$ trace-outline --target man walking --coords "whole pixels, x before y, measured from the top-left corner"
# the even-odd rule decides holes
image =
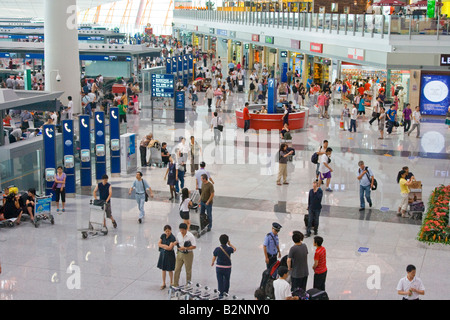
[[[143,175],[142,172],[137,172],[136,175],[136,180],[134,181],[132,186],[129,190],[129,194],[130,196],[133,189],[135,190],[135,198],[138,205],[139,213],[140,211],[139,215],[138,222],[141,223],[145,216],[144,205],[145,205],[146,197],[146,193],[148,189],[150,193],[150,195],[153,199],[154,195],[148,183],[143,179]]]
[[[318,181],[313,181],[313,188],[309,191],[308,204],[308,221],[306,237],[309,237],[311,234],[311,228],[314,228],[314,234],[317,235],[319,223],[319,218],[322,207],[321,203],[323,195],[323,192],[319,185]]]
[[[283,227],[278,223],[274,222],[272,225],[272,231],[266,235],[263,245],[265,258],[266,267],[269,268],[277,261],[277,255],[280,259],[281,257],[281,252],[279,248],[279,243],[278,234],[280,230]]]
[[[187,224],[181,223],[179,226],[179,232],[176,237],[176,241],[177,251],[174,274],[174,281],[173,286],[178,288],[179,284],[179,280],[181,272],[183,265],[185,266],[186,278],[186,283],[191,281],[192,275],[192,268],[194,256],[193,251],[196,247],[196,241],[194,236],[191,232],[187,231]]]
[[[247,131],[250,127],[250,116],[248,107],[250,103],[246,102],[243,110],[244,126],[244,132],[248,132]]]
[[[202,190],[200,198],[201,202],[200,203],[201,207],[200,212],[201,215],[206,213],[208,218],[209,223],[208,226],[207,231],[211,231],[212,227],[212,207],[214,195],[214,188],[213,184],[209,181],[208,177],[206,174],[202,174],[201,178],[202,180]]]
[[[196,171],[195,175],[196,181],[196,190],[199,190],[199,194],[203,193],[202,192],[202,184],[203,186],[202,179],[202,175],[205,174],[207,175],[209,181],[213,184],[214,184],[214,182],[209,173],[205,168],[206,165],[205,162],[201,162],[200,165],[200,169]]]
[[[420,107],[418,106],[416,106],[414,113],[413,111],[412,120],[412,126],[410,131],[408,131],[408,137],[417,127],[417,133],[416,138],[419,138],[420,136],[420,119],[421,121]]]
[[[290,249],[288,256],[287,262],[288,268],[291,272],[291,290],[293,291],[296,289],[301,288],[306,291],[307,280],[309,274],[307,260],[308,251],[307,246],[303,243],[304,235],[300,232],[293,232],[292,238],[294,245]]]
[[[327,179],[326,186],[326,191],[330,192],[333,190],[329,187],[330,185],[331,176],[332,168],[327,164],[331,161],[330,158],[332,152],[332,148],[328,147],[326,150],[325,154],[321,155],[319,158],[320,163],[319,170],[320,174],[319,175],[319,185],[321,185],[323,180]]]
[[[360,184],[360,209],[358,210],[363,211],[365,208],[365,204],[364,195],[370,207],[372,207],[372,201],[370,196],[372,187],[373,187],[374,181],[374,176],[372,170],[368,167],[365,166],[363,161],[359,161],[358,164],[359,165],[357,179],[359,180]]]

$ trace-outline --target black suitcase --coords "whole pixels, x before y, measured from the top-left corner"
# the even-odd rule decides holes
[[[308,227],[309,215],[310,214],[305,214],[304,219],[305,227]]]
[[[309,300],[329,300],[329,298],[326,292],[322,290],[314,288],[307,290],[307,294],[309,295]]]

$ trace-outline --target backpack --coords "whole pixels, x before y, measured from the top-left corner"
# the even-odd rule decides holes
[[[297,93],[298,91],[297,87],[294,85],[292,87],[292,91],[293,93]]]
[[[254,90],[255,88],[255,86],[253,82],[251,82],[249,88],[251,89],[249,90]]]
[[[316,152],[312,155],[311,160],[311,161],[313,164],[317,164],[318,162],[319,156],[317,152]]]

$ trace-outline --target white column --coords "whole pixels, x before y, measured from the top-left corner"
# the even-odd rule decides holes
[[[74,113],[81,113],[80,78],[80,69],[78,39],[77,11],[76,0],[45,0],[44,30],[45,56],[45,63],[44,67],[45,75],[45,87],[46,91],[64,91],[61,101],[66,107],[68,102],[67,97],[72,96],[74,104]],[[59,82],[57,78],[58,73],[60,77]]]

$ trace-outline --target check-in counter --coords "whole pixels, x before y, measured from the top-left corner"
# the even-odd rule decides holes
[[[253,110],[249,108],[250,122],[250,129],[259,130],[281,130],[283,127],[283,113],[265,114],[260,113],[256,113],[254,109]],[[307,127],[309,113],[309,109],[305,108],[299,108],[301,109],[296,109],[289,113],[289,130],[299,130]],[[236,116],[237,128],[244,128],[243,108],[235,110]]]

